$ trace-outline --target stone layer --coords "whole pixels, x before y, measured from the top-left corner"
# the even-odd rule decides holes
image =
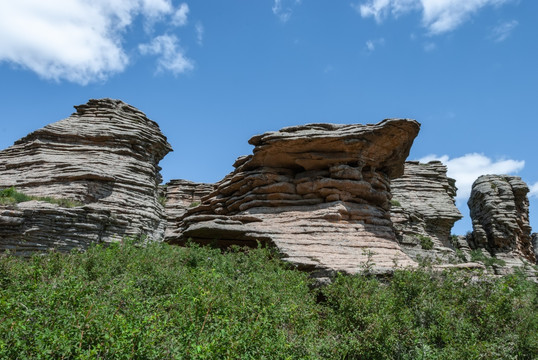
[[[533,263],[537,262],[531,240],[531,228],[529,224],[529,201],[527,197],[529,190],[528,186],[518,176],[498,175],[485,175],[480,177],[474,182],[468,203],[473,226],[473,231],[471,239],[471,247],[477,249],[486,249],[492,255],[509,263],[520,264],[519,258],[523,258]]]
[[[455,205],[456,190],[455,180],[447,177],[447,167],[439,161],[434,161],[424,164],[417,161],[406,161],[403,176],[392,181],[392,199],[391,218],[399,241],[405,251],[414,258],[418,256],[425,257],[430,256],[443,257],[447,254],[451,254],[457,244],[453,244],[451,237],[451,230],[455,222],[463,217]],[[420,242],[420,237],[431,239],[434,247],[430,250],[424,249]]]
[[[350,125],[316,124],[292,127],[253,137],[249,142],[255,146],[252,155],[239,158],[234,165],[236,169],[215,185],[215,190],[203,198],[200,206],[187,210],[180,224],[182,236],[175,243],[184,243],[187,239],[226,246],[234,244],[255,246],[258,241],[274,244],[284,256],[284,259],[302,268],[311,270],[318,269],[345,271],[351,273],[370,267],[377,272],[389,272],[396,266],[413,266],[417,264],[403,252],[396,241],[389,214],[390,204],[390,179],[402,174],[405,160],[420,127],[416,121],[404,119],[389,119],[375,125]]]
[[[120,100],[100,99],[75,107],[77,111],[68,118],[48,125],[31,133],[0,153],[0,189],[14,186],[17,191],[33,196],[63,198],[80,202],[84,205],[76,208],[65,208],[41,202],[22,203],[13,207],[0,207],[0,248],[23,249],[30,251],[34,249],[84,247],[95,241],[114,241],[124,236],[144,235],[150,240],[163,239],[165,227],[163,208],[158,199],[158,185],[161,181],[159,161],[172,149],[155,122],[147,118],[145,114]]]

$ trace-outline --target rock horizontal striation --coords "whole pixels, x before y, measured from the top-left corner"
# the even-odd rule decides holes
[[[235,170],[215,185],[215,190],[203,198],[201,205],[187,210],[179,225],[180,238],[170,242],[182,244],[190,238],[201,243],[215,243],[222,246],[235,244],[255,246],[258,241],[270,243],[277,247],[286,260],[306,270],[334,270],[355,273],[367,267],[378,272],[389,272],[396,266],[413,266],[417,264],[405,254],[397,243],[390,218],[390,179],[400,176],[404,169],[404,162],[420,126],[416,121],[404,119],[388,119],[374,125],[351,125],[313,124],[291,127],[253,137],[249,142],[255,146],[252,155],[241,157],[234,164]]]
[[[161,181],[159,161],[172,149],[156,123],[139,110],[119,100],[98,99],[76,107],[76,112],[68,118],[48,125],[31,133],[0,153],[0,188],[15,187],[17,191],[33,196],[69,199],[78,202],[82,205],[72,208],[66,208],[41,201],[35,201],[0,207],[0,248],[27,251],[49,248],[68,250],[74,247],[85,247],[92,242],[113,241],[127,235],[131,236],[144,235],[150,240],[163,239],[165,227],[163,208],[158,199],[158,185]]]
[[[192,182],[187,180],[180,179],[178,180],[172,180],[162,187],[165,204],[165,212],[167,221],[167,225],[165,235],[165,241],[170,242],[177,241],[181,236],[181,230],[179,225],[187,210],[200,205],[202,197],[207,195],[214,191],[214,184]]]
[[[506,262],[506,268],[523,265],[522,259],[535,264],[536,260],[531,240],[531,228],[529,224],[529,201],[527,195],[529,189],[526,183],[516,176],[500,175],[485,175],[479,177],[473,184],[471,195],[468,203],[473,226],[473,232],[470,241],[472,249],[485,249],[493,256]]]
[[[426,164],[408,160],[405,164],[404,175],[392,181],[392,200],[391,217],[397,237],[405,252],[414,258],[421,257],[432,257],[442,258],[452,254],[454,249],[459,244],[453,244],[451,237],[451,230],[455,222],[463,217],[455,205],[456,190],[455,180],[447,177],[447,167],[439,161],[433,161]],[[431,248],[421,243],[421,239],[431,240]]]

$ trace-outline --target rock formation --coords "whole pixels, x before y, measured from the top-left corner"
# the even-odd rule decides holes
[[[403,176],[392,181],[392,201],[391,216],[395,229],[397,237],[405,252],[415,258],[419,255],[423,258],[429,256],[438,258],[453,253],[454,246],[451,239],[451,230],[455,222],[463,217],[455,205],[455,197],[456,193],[455,180],[446,176],[447,167],[437,160],[424,164],[414,161],[406,162]]]
[[[117,240],[126,235],[145,235],[151,240],[162,239],[165,228],[163,209],[158,198],[158,185],[161,181],[158,163],[172,149],[157,124],[137,109],[118,100],[91,100],[85,105],[76,106],[76,112],[68,118],[46,126],[17,141],[14,145],[0,152],[0,189],[14,187],[18,191],[33,196],[69,199],[79,202],[81,206],[67,208],[41,201],[31,201],[9,206],[0,206],[0,249],[13,249],[20,253],[51,248],[66,250],[76,247],[84,247],[93,242]]]
[[[529,224],[529,202],[527,196],[529,189],[520,177],[503,175],[485,175],[479,177],[473,184],[471,195],[468,203],[473,226],[471,245],[472,249],[485,249],[493,256],[506,262],[508,267],[522,265],[521,257],[534,264],[536,260],[531,242],[531,228]]]
[[[234,164],[235,170],[216,185],[212,193],[202,198],[202,204],[188,210],[182,220],[181,229],[182,237],[171,243],[183,243],[189,238],[202,243],[214,243],[224,246],[234,244],[255,246],[257,241],[273,243],[288,261],[303,269],[338,270],[353,273],[366,269],[378,272],[390,271],[397,265],[412,266],[417,264],[403,252],[397,243],[390,218],[390,179],[403,175],[404,161],[419,130],[419,124],[412,120],[390,119],[375,125],[348,125],[314,124],[291,127],[253,137],[249,143],[255,146],[252,155],[239,158]]]
[[[165,235],[165,241],[172,242],[179,240],[181,234],[179,225],[183,217],[188,209],[198,206],[201,202],[201,198],[211,193],[214,189],[214,184],[198,183],[189,181],[180,179],[181,180],[173,180],[167,183],[163,188],[163,196],[165,200],[165,212],[167,220],[167,225]]]

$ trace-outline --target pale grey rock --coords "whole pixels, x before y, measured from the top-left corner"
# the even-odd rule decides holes
[[[505,266],[499,265],[495,267],[496,273],[503,274],[510,272],[513,267],[524,267],[530,263],[535,264],[536,260],[531,240],[531,228],[529,224],[529,202],[527,196],[529,190],[527,185],[518,176],[498,175],[485,175],[480,177],[474,182],[468,203],[473,226],[473,231],[470,241],[471,248],[484,250],[492,256],[505,262]]]
[[[455,222],[463,217],[455,205],[455,197],[456,193],[455,180],[447,177],[447,167],[439,161],[434,161],[424,164],[417,161],[409,161],[405,163],[404,175],[392,181],[391,219],[394,225],[396,235],[404,251],[414,259],[421,258],[439,259],[445,261],[454,256],[454,249],[461,246],[456,240],[451,237],[451,230]],[[421,244],[421,239],[431,240],[432,249]]]
[[[181,230],[179,226],[182,218],[188,209],[200,205],[202,197],[211,193],[214,189],[214,184],[200,183],[180,179],[178,180],[172,180],[162,187],[162,196],[165,201],[165,211],[167,223],[165,234],[165,241],[169,242],[173,242],[181,237]]]
[[[158,199],[158,185],[161,181],[159,161],[172,149],[155,122],[147,118],[145,114],[120,100],[100,99],[75,107],[77,111],[68,118],[48,125],[15,142],[12,146],[0,152],[0,189],[14,186],[18,191],[34,196],[70,199],[84,204],[74,208],[65,208],[39,201],[35,201],[0,207],[0,249],[14,249],[26,253],[36,250],[55,248],[66,250],[76,247],[84,248],[91,243],[115,241],[125,236],[146,236],[148,240],[163,240],[165,227],[164,210]]]
[[[388,273],[397,267],[413,267],[418,264],[403,252],[396,239],[390,218],[390,179],[402,175],[405,161],[420,125],[414,120],[390,119],[375,125],[349,125],[315,124],[292,127],[253,137],[249,142],[255,146],[252,155],[240,158],[234,163],[235,171],[216,184],[213,192],[203,197],[201,205],[187,210],[179,225],[180,239],[170,239],[170,243],[185,243],[189,238],[197,242],[228,246],[233,244],[255,246],[259,242],[274,245],[283,255],[285,260],[300,268],[324,274],[336,271],[355,273],[367,270],[376,273]]]

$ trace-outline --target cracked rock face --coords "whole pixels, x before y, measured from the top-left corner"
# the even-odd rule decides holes
[[[418,256],[424,257],[433,256],[440,258],[453,252],[454,245],[451,241],[451,230],[455,222],[463,217],[455,205],[455,197],[456,193],[455,180],[447,177],[447,167],[437,160],[424,164],[417,161],[406,161],[403,176],[392,181],[392,199],[391,218],[393,222],[397,237],[404,251],[414,258]],[[425,245],[420,243],[420,238],[426,238],[431,240],[431,249],[425,249]]]
[[[389,119],[375,125],[349,125],[315,124],[291,127],[253,137],[249,142],[255,146],[252,155],[239,158],[234,165],[235,170],[218,183],[212,193],[202,198],[201,205],[187,210],[179,225],[180,239],[172,239],[170,243],[183,243],[189,238],[202,243],[214,243],[224,246],[235,244],[255,246],[257,241],[267,242],[277,247],[286,260],[303,269],[314,270],[335,270],[355,273],[367,268],[377,272],[389,272],[396,266],[415,266],[415,262],[402,251],[395,237],[390,218],[390,179],[400,176],[404,169],[404,162],[420,126],[416,121],[403,119]]]
[[[93,242],[114,241],[126,235],[145,235],[150,240],[162,239],[164,234],[163,210],[158,198],[158,185],[161,180],[158,163],[172,149],[156,123],[139,110],[118,100],[100,99],[75,107],[77,111],[68,118],[46,126],[17,141],[14,145],[0,152],[0,189],[14,186],[17,191],[33,196],[69,199],[79,202],[80,207],[66,208],[40,201],[32,201],[9,206],[0,206],[0,249],[13,249],[21,253],[54,248],[61,250],[68,250],[75,247],[85,247]]]
[[[531,241],[531,228],[529,224],[529,202],[527,196],[529,189],[526,183],[522,181],[520,177],[503,175],[485,175],[478,178],[473,185],[471,195],[468,203],[473,226],[472,247],[478,249],[486,249],[494,256],[506,262],[508,267],[518,265],[522,262],[517,259],[523,258],[533,263],[536,261],[533,247]]]

